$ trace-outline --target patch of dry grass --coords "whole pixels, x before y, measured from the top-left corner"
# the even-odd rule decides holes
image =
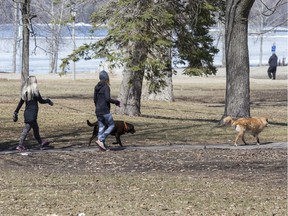
[[[0,155],[0,215],[76,215],[82,212],[87,215],[285,215],[287,208],[287,150],[204,150],[144,151],[140,150],[101,152],[93,151],[94,145],[91,152],[35,153],[28,156],[22,156],[18,154]],[[137,146],[183,144],[215,144],[232,143],[236,132],[230,128],[221,128],[215,127],[224,112],[225,77],[191,78],[177,76],[174,81],[175,99],[173,103],[149,101],[142,101],[141,117],[133,117],[114,115],[115,119],[125,120],[134,124],[137,132],[133,135],[123,135],[122,140],[124,146]],[[40,131],[43,137],[51,141],[55,148],[73,147],[80,149],[86,146],[92,131],[86,124],[86,120],[95,120],[94,112],[93,89],[98,79],[80,79],[74,82],[69,79],[57,77],[53,79],[39,76],[38,81],[42,96],[51,98],[55,105],[51,107],[47,105],[40,105],[39,119]],[[253,116],[268,116],[271,125],[260,134],[260,142],[280,142],[287,141],[287,85],[286,80],[273,81],[256,77],[251,80],[251,112]],[[23,108],[20,113],[18,123],[12,122],[12,114],[18,102],[20,80],[0,79],[0,151],[15,147],[23,127]],[[113,97],[117,97],[121,80],[113,76],[111,86]],[[32,136],[28,141],[29,145],[37,144]],[[254,139],[248,135],[247,142],[254,143]],[[108,143],[111,143],[114,138],[109,138]]]
[[[181,215],[286,215],[285,204],[286,206],[285,191],[280,188],[273,188],[265,186],[265,184],[261,182],[253,184],[240,181],[225,181],[225,190],[221,180],[210,179],[204,176],[197,177],[182,175],[173,176],[164,174],[158,175],[125,174],[92,176],[90,175],[59,175],[51,174],[45,178],[33,172],[34,177],[32,179],[25,174],[20,178],[11,185],[5,188],[1,187],[1,196],[2,204],[0,208],[1,215],[76,215],[81,212],[87,215]],[[13,178],[15,175],[9,176]]]
[[[229,128],[216,128],[217,124],[224,112],[225,84],[225,79],[220,77],[202,78],[181,78],[181,76],[174,79],[175,102],[171,103],[163,102],[143,101],[141,109],[142,116],[138,117],[131,117],[114,115],[114,118],[134,123],[137,131],[136,135],[123,136],[124,145],[131,145],[185,143],[189,144],[198,143],[206,143],[210,144],[225,143],[231,143],[235,136],[235,131]],[[92,131],[86,124],[86,120],[95,120],[94,112],[93,93],[93,88],[97,81],[84,79],[78,80],[74,82],[67,79],[59,78],[55,80],[47,79],[43,80],[39,79],[39,85],[42,95],[50,97],[54,102],[55,106],[40,105],[39,122],[42,136],[54,142],[55,146],[78,145],[83,145],[87,142]],[[252,116],[267,116],[271,126],[264,130],[260,136],[260,141],[265,142],[287,141],[287,91],[285,82],[281,81],[271,83],[271,80],[261,79],[252,82],[251,87],[251,112]],[[11,122],[12,114],[18,102],[19,88],[19,80],[0,80],[1,84],[0,89],[2,93],[1,98],[1,131],[6,131],[0,135],[7,145],[16,145],[23,126],[23,108],[19,115],[19,121],[16,123]],[[120,79],[116,78],[112,81],[111,88],[113,97],[116,97],[119,90]],[[254,138],[248,135],[246,140],[251,143],[255,143]]]
[[[150,152],[142,151],[96,152],[84,153],[84,152],[33,154],[23,157],[16,155],[6,155],[0,159],[1,175],[0,211],[2,215],[76,215],[82,212],[88,215],[285,215],[287,206],[285,163],[286,153],[282,150],[259,150],[245,151],[207,150],[185,151],[167,151]]]

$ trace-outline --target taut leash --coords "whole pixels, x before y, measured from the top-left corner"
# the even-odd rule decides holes
[[[92,115],[95,116],[95,113],[89,113],[82,110],[71,107],[61,104],[57,103],[57,105],[58,105],[65,108],[79,112],[86,114]]]

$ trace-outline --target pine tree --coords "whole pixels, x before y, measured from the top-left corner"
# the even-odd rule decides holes
[[[95,26],[99,25],[106,24],[108,29],[108,34],[104,39],[92,44],[86,44],[82,46],[67,58],[63,60],[62,68],[68,64],[70,59],[76,61],[80,58],[88,59],[93,58],[103,57],[112,62],[112,66],[122,65],[124,68],[124,74],[119,97],[123,104],[118,113],[132,115],[141,115],[140,106],[142,90],[142,83],[144,78],[150,82],[149,91],[157,93],[162,87],[168,85],[165,81],[167,74],[171,76],[172,69],[171,58],[175,60],[173,63],[177,65],[187,63],[185,73],[189,75],[208,75],[216,73],[216,69],[213,65],[213,56],[219,51],[212,44],[213,40],[209,33],[209,26],[215,24],[213,14],[218,8],[207,2],[202,0],[190,1],[187,3],[184,1],[145,0],[120,0],[111,2],[100,11],[95,12],[91,19]],[[167,59],[167,54],[172,57]]]

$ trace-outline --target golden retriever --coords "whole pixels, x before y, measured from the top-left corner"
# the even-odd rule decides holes
[[[257,141],[257,145],[259,145],[260,144],[259,135],[262,131],[264,128],[268,126],[268,119],[264,117],[258,117],[244,118],[240,118],[236,120],[233,120],[232,117],[228,116],[224,118],[223,121],[224,124],[228,124],[235,128],[236,131],[238,131],[238,135],[237,135],[235,140],[234,145],[237,146],[237,142],[240,137],[246,146],[247,144],[245,141],[244,136],[246,132],[250,133],[255,137]]]

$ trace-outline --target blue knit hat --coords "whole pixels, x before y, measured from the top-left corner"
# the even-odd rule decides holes
[[[99,77],[100,81],[102,81],[109,80],[109,76],[107,72],[104,70],[103,70],[99,73]]]

